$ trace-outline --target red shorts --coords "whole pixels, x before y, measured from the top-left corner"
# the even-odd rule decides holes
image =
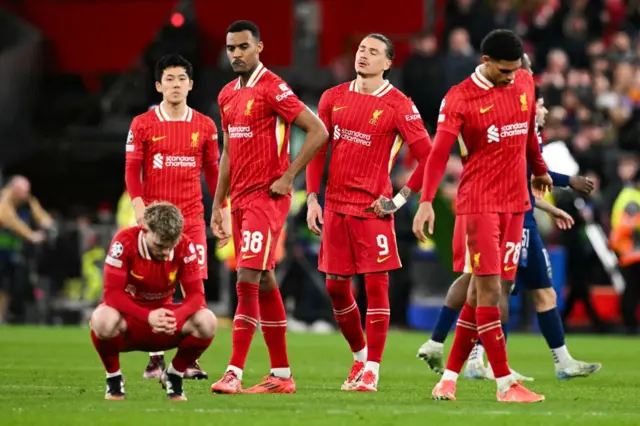
[[[383,219],[373,218],[363,218],[341,214],[325,210],[319,259],[319,270],[332,275],[349,276],[357,274],[384,272],[400,268],[401,264],[398,253],[395,234],[393,217]]]
[[[267,271],[275,268],[276,247],[283,227],[287,218],[291,203],[291,196],[286,196],[273,199],[266,194],[251,201],[247,206],[236,209],[232,213],[232,232],[237,268],[247,268],[256,270]]]
[[[176,348],[185,336],[179,332],[185,324],[177,324],[177,332],[173,335],[160,334],[154,333],[148,323],[120,312],[120,314],[126,323],[126,331],[124,334],[124,348],[122,352],[140,351],[149,352],[163,351]],[[167,304],[167,305],[155,307],[148,311],[162,307],[172,311],[180,305],[177,304]],[[106,305],[102,301],[96,309]]]
[[[461,273],[472,273],[479,276],[500,275],[503,280],[514,280],[517,270],[521,247],[524,213],[476,213],[478,214],[457,215],[454,229],[453,248],[453,271]]]
[[[208,277],[207,245],[206,230],[206,226],[203,220],[199,220],[191,222],[186,221],[183,233],[189,237],[193,243],[196,249],[197,259],[198,265],[200,269],[202,279],[207,279]]]

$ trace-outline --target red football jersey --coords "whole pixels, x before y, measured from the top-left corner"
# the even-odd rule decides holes
[[[124,290],[136,304],[152,309],[171,303],[178,282],[191,282],[201,280],[195,247],[187,236],[183,236],[180,242],[171,252],[169,260],[163,261],[151,260],[144,235],[145,231],[140,225],[119,231],[113,239],[105,263],[105,276],[110,273],[114,273],[120,276],[126,276],[126,284]]]
[[[421,140],[429,140],[424,124],[416,107],[411,100],[387,81],[371,95],[359,93],[355,80],[332,88],[324,92],[319,103],[318,114],[330,133],[331,155],[325,199],[325,208],[338,213],[361,217],[375,217],[375,213],[366,213],[365,210],[381,195],[391,198],[393,194],[389,175],[403,143],[410,145]],[[326,155],[326,147],[317,155]]]
[[[218,97],[222,126],[229,138],[229,160],[231,179],[230,193],[232,210],[240,208],[267,191],[272,183],[284,174],[290,163],[289,152],[290,125],[303,110],[305,106],[282,79],[263,66],[260,63],[247,82],[246,86],[242,86],[240,78],[232,81],[223,88]]]
[[[523,212],[531,208],[527,187],[527,147],[531,137],[537,139],[535,128],[535,117],[536,105],[532,75],[524,70],[517,70],[513,83],[505,87],[496,87],[482,75],[479,66],[472,75],[459,84],[450,89],[441,103],[437,132],[449,132],[457,137],[463,161],[463,170],[457,194],[456,213],[465,214],[488,212],[508,213]]]
[[[187,223],[204,218],[204,208],[202,202],[201,170],[204,164],[218,161],[219,157],[217,130],[212,119],[190,108],[181,120],[172,121],[160,103],[160,105],[134,118],[128,136],[126,148],[126,160],[139,159],[143,161],[143,199],[146,205],[156,201],[167,201],[177,206],[181,211]]]

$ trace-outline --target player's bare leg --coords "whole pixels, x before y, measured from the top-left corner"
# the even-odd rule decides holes
[[[471,279],[471,274],[463,274],[455,280],[449,288],[432,334],[430,339],[421,346],[418,351],[417,357],[425,361],[431,369],[438,374],[444,373],[444,364],[443,345],[449,332],[466,300],[469,286]]]
[[[186,369],[184,375],[184,379],[200,380],[204,380],[208,379],[208,375],[205,371],[201,369],[198,358]],[[157,354],[162,355],[162,359],[163,369],[164,371],[164,352],[159,352],[155,353],[150,353],[150,358],[152,354]],[[181,283],[180,288],[183,298],[185,297],[185,292]]]
[[[238,297],[238,304],[233,322],[232,339],[232,353],[230,362],[222,378],[211,386],[211,391],[215,393],[234,394],[242,392],[241,386],[243,371],[250,346],[257,327],[260,312],[259,297],[259,285],[262,275],[262,271],[242,267],[238,269],[236,289]]]
[[[555,290],[551,287],[532,290],[532,294],[537,314],[539,326],[544,337],[552,353],[555,365],[555,373],[557,378],[563,380],[579,377],[587,377],[598,372],[601,368],[601,363],[589,363],[573,359],[569,352],[565,342],[565,335],[561,318],[557,309],[557,296]]]
[[[361,316],[353,294],[351,277],[341,276],[331,274],[327,274],[326,283],[327,291],[330,297],[335,319],[353,354],[354,360],[347,378],[340,389],[350,391],[355,390],[364,372],[368,354],[367,347],[361,323]]]
[[[484,349],[481,338],[479,339],[470,356],[465,368],[464,374],[464,378],[495,380],[494,374],[490,364],[485,367],[484,360]],[[509,318],[509,300],[515,284],[513,280],[502,280],[501,286],[502,286],[500,301],[500,312],[503,335],[506,343],[508,334],[507,329]],[[525,376],[510,368],[510,370],[515,380],[519,382],[528,381],[535,381],[532,377]]]
[[[365,274],[365,284],[367,295],[367,300],[366,331],[368,352],[366,365],[362,376],[355,390],[363,392],[376,392],[379,378],[379,368],[383,354],[388,332],[390,317],[390,306],[388,290],[389,288],[389,277],[387,272],[382,273],[377,273]]]
[[[264,271],[260,280],[259,294],[260,316],[260,322],[264,338],[268,349],[271,365],[270,375],[265,376],[262,382],[246,390],[245,393],[295,393],[296,386],[292,376],[287,353],[286,337],[287,319],[284,305],[275,276],[275,271]]]
[[[91,336],[93,344],[100,357],[106,372],[106,386],[105,399],[110,400],[125,400],[124,378],[120,369],[119,356],[124,347],[123,333],[127,330],[127,324],[117,310],[105,305],[100,305],[93,313],[90,320]]]
[[[167,394],[168,399],[173,400],[187,400],[183,387],[183,380],[185,373],[189,366],[193,364],[210,345],[215,335],[217,328],[217,320],[213,312],[207,309],[201,309],[188,318],[181,331],[185,336],[179,344],[177,353],[167,369],[163,371],[160,381]]]

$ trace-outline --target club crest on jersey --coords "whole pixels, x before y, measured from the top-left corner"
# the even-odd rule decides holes
[[[528,111],[528,106],[526,93],[523,93],[520,95],[521,111]]]
[[[253,103],[254,103],[254,99],[249,99],[251,100],[248,100],[244,114],[245,116],[249,116],[251,115],[251,111]]]
[[[369,123],[373,125],[377,125],[379,119],[383,112],[383,110],[375,110],[372,114],[372,116],[370,120],[369,119]]]
[[[175,282],[177,274],[177,270],[173,270],[175,271],[171,271],[168,276],[169,281],[169,285],[173,285]]]
[[[196,132],[191,135],[191,146],[192,148],[196,148],[198,147],[199,133],[200,132]]]

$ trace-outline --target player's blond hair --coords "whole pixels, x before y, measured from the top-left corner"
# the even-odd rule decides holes
[[[178,241],[182,234],[184,226],[184,219],[179,209],[171,203],[162,201],[153,203],[146,208],[144,214],[144,221],[149,231],[157,235],[162,243],[172,244]]]

